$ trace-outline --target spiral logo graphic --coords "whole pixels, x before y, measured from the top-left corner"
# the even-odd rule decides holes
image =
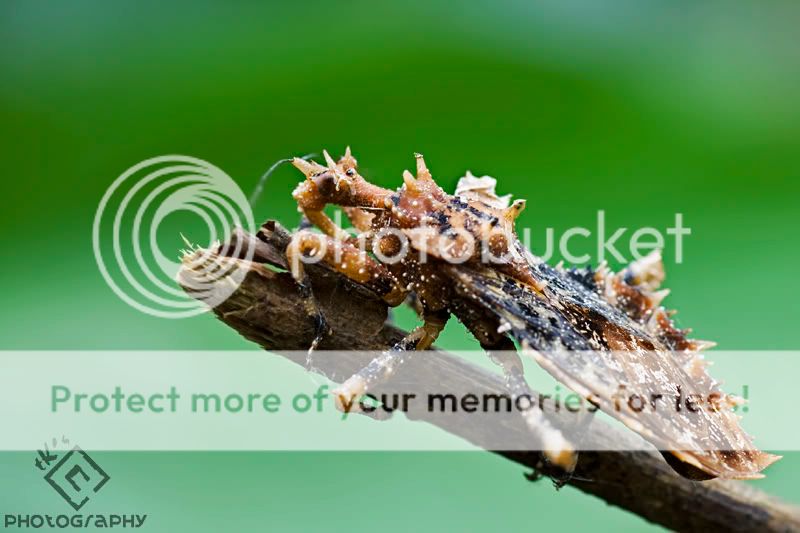
[[[113,182],[103,197],[96,213],[93,228],[93,249],[98,266],[105,280],[120,298],[138,310],[151,315],[166,318],[184,318],[202,313],[226,300],[243,281],[245,273],[231,257],[252,260],[252,250],[245,249],[239,238],[229,249],[219,253],[219,241],[227,239],[236,225],[252,233],[255,226],[252,211],[245,195],[230,176],[207,161],[183,155],[168,155],[147,159],[128,169]],[[173,245],[165,254],[161,249],[164,240],[175,243],[187,225],[195,232],[199,225],[206,248],[195,245],[183,236],[185,250],[181,258],[178,253],[179,246]],[[181,268],[192,276],[181,276],[182,289],[174,279]],[[192,223],[175,223],[190,218]],[[202,236],[189,233],[194,239]]]

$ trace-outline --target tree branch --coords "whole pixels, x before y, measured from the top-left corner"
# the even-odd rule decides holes
[[[566,483],[672,530],[778,531],[800,530],[800,510],[741,482],[722,480],[702,482],[691,481],[676,474],[654,448],[650,451],[581,451],[574,475],[566,478]],[[286,269],[284,251],[291,236],[274,222],[268,222],[256,237],[240,232],[233,235],[229,244],[239,242],[255,254],[252,262],[232,258],[248,273],[237,291],[214,311],[218,318],[251,341],[300,365],[305,364],[305,355],[291,350],[306,350],[314,336],[314,323],[308,318],[296,285],[289,273],[268,268],[264,263]],[[306,265],[316,296],[333,332],[324,339],[314,360],[315,370],[340,383],[368,363],[370,355],[356,350],[383,350],[401,338],[405,333],[386,324],[387,308],[372,292],[319,265]],[[477,394],[504,394],[505,388],[500,377],[452,355],[436,350],[409,359],[377,393],[441,391],[443,382],[452,390],[468,390]],[[411,409],[405,414],[411,419],[428,422],[483,448],[498,428],[522,440],[531,435],[517,413],[494,416],[481,426],[458,415]],[[595,420],[591,428],[593,441],[616,444],[640,442],[638,435]],[[563,473],[543,463],[539,452],[496,451],[542,476],[558,476]],[[196,272],[185,266],[179,275],[179,282],[188,291]],[[223,257],[231,247],[226,245],[216,251]],[[344,350],[332,357],[322,350]]]

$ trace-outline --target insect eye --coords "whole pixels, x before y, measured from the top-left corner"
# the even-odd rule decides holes
[[[355,169],[351,168],[350,168],[346,170],[346,174],[348,177],[352,177],[356,174]]]

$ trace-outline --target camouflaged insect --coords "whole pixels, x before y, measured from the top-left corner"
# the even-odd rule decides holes
[[[668,291],[658,289],[665,276],[660,256],[655,252],[616,274],[603,265],[596,270],[553,268],[526,250],[515,235],[514,223],[526,202],[496,195],[494,179],[467,174],[451,196],[435,183],[421,155],[417,155],[416,177],[406,170],[402,187],[395,191],[369,184],[360,174],[349,148],[337,163],[325,152],[326,166],[298,158],[291,162],[306,175],[293,194],[303,215],[324,234],[305,231],[296,232],[288,251],[293,274],[309,298],[309,313],[316,317],[320,336],[326,334],[326,324],[315,303],[300,259],[313,254],[339,272],[377,292],[389,305],[397,306],[412,294],[424,323],[401,342],[344,383],[337,392],[341,408],[353,409],[352,401],[389,376],[410,351],[429,348],[452,314],[462,321],[504,371],[511,394],[530,393],[512,338],[555,378],[656,445],[676,471],[693,479],[761,477],[760,471],[779,458],[757,450],[741,428],[730,402],[707,372],[700,351],[714,344],[687,338],[687,331],[677,329],[661,303]],[[612,399],[622,386],[647,398],[667,392],[696,391],[724,398],[716,409],[705,410],[692,417],[666,416],[652,409],[633,414],[615,406]],[[538,435],[547,459],[567,469],[575,465],[574,445],[535,410],[528,410],[525,421]],[[329,204],[341,206],[361,234],[355,237],[339,228],[322,210]],[[409,249],[403,249],[404,242],[386,229],[400,231]],[[363,242],[372,246],[373,254],[364,253]],[[378,260],[388,257],[403,257],[399,261]],[[486,262],[485,249],[496,260]]]

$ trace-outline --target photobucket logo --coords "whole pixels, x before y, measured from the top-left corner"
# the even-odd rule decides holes
[[[93,249],[99,269],[107,283],[121,299],[138,310],[151,315],[166,318],[181,318],[200,314],[226,300],[242,282],[244,274],[233,260],[219,258],[213,245],[203,249],[189,244],[182,263],[172,247],[167,255],[161,251],[158,240],[160,226],[169,226],[165,221],[170,215],[183,214],[198,218],[207,231],[207,243],[214,243],[229,236],[234,226],[240,226],[249,231],[255,228],[252,210],[244,194],[230,176],[220,169],[206,161],[182,155],[169,155],[148,159],[128,169],[113,182],[101,200],[93,223]],[[182,264],[194,271],[191,289],[193,297],[189,298],[174,280]],[[236,243],[235,248],[224,254],[249,260],[252,253]]]
[[[445,231],[435,226],[424,226],[403,229],[385,227],[377,231],[358,233],[352,228],[343,229],[350,237],[343,243],[326,236],[309,232],[302,241],[295,241],[292,246],[299,246],[303,241],[306,253],[291,253],[293,270],[298,269],[297,262],[309,264],[325,261],[344,266],[355,257],[358,264],[369,254],[375,256],[380,263],[392,265],[406,260],[411,252],[414,262],[427,263],[431,258],[453,264],[460,264],[470,261],[485,264],[506,264],[510,261],[527,261],[526,256],[536,249],[538,258],[546,262],[553,259],[556,252],[571,265],[600,264],[610,259],[622,265],[642,259],[655,250],[664,250],[667,245],[674,253],[675,264],[684,262],[683,239],[692,233],[691,228],[684,225],[683,214],[675,213],[674,225],[661,229],[648,226],[630,230],[626,227],[611,229],[606,226],[605,210],[597,211],[597,228],[571,227],[558,236],[553,228],[545,228],[545,236],[541,240],[534,238],[531,228],[523,228],[518,234],[511,228],[484,224],[474,233],[462,228],[449,228]],[[584,251],[588,248],[596,251],[596,257],[589,253],[576,255],[572,247],[577,242]],[[342,213],[336,210],[333,222],[338,227],[342,227]]]

